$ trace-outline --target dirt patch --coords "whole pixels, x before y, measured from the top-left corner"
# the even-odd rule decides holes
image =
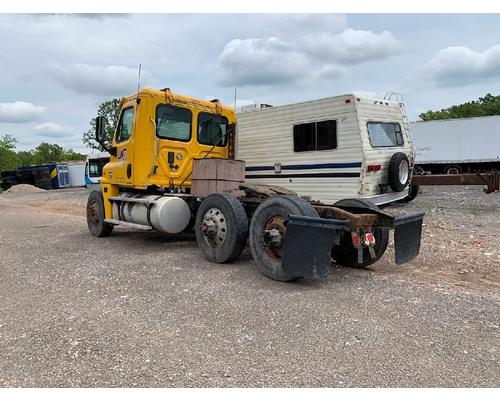
[[[29,184],[19,184],[11,187],[7,190],[4,192],[7,194],[21,194],[32,193],[45,192],[46,190],[37,187]]]
[[[390,269],[394,274],[404,275],[413,280],[424,281],[436,286],[449,285],[459,286],[468,289],[485,289],[500,293],[500,251],[498,244],[500,237],[500,194],[494,193],[488,195],[482,192],[481,187],[466,187],[462,186],[434,187],[423,187],[422,192],[413,202],[406,204],[394,204],[385,209],[392,213],[407,213],[415,211],[424,211],[425,213],[420,254],[416,259],[401,267],[396,267],[393,261],[393,249],[391,245],[384,258],[385,262],[379,265],[395,267]]]

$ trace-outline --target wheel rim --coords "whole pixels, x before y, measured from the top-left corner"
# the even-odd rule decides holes
[[[100,221],[99,214],[99,208],[96,200],[92,200],[90,203],[88,211],[88,218],[90,222],[94,225],[98,225]]]
[[[452,167],[448,169],[447,174],[452,174],[450,175],[459,174],[458,168],[454,167]]]
[[[226,238],[227,230],[227,225],[226,218],[220,209],[216,208],[211,208],[204,214],[201,230],[204,238],[207,243],[212,246],[215,247],[221,246],[224,242]]]
[[[266,253],[273,258],[277,260],[281,260],[282,256],[283,248],[283,239],[286,234],[286,218],[281,215],[275,215],[270,218],[264,226],[264,228],[261,234],[261,239],[263,244],[265,248]]]
[[[401,184],[405,184],[407,182],[409,174],[409,166],[407,161],[406,160],[402,160],[399,166],[399,179],[401,183]]]

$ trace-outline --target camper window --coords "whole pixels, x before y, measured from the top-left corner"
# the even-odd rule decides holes
[[[369,122],[368,123],[368,131],[370,142],[373,147],[387,147],[402,146],[404,143],[400,125],[397,123]]]
[[[191,125],[192,115],[190,110],[184,108],[172,106],[167,104],[159,104],[156,110],[156,118],[157,136],[163,139],[167,139],[181,141],[189,141],[191,137]]]
[[[329,121],[324,121],[300,124],[294,126],[293,130],[294,136],[294,151],[296,152],[330,150],[337,148],[337,128],[335,120],[327,120]]]

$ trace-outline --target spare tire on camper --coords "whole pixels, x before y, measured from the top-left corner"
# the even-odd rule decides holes
[[[404,190],[408,184],[410,177],[410,169],[408,157],[403,152],[396,152],[392,157],[389,163],[389,167],[388,172],[389,183],[392,189],[396,192],[400,192]]]

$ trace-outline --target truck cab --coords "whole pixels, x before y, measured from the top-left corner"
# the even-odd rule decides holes
[[[170,190],[182,188],[187,191],[191,184],[192,159],[201,158],[210,153],[211,157],[228,158],[229,128],[236,122],[233,110],[220,104],[218,100],[210,101],[199,100],[172,93],[169,89],[158,90],[144,89],[135,95],[122,99],[120,103],[121,112],[115,135],[112,142],[110,162],[103,168],[103,184],[112,184],[139,189],[153,187]]]

